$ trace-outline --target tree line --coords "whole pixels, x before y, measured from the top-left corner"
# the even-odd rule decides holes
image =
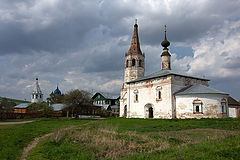
[[[68,115],[75,116],[79,114],[103,114],[101,109],[97,108],[93,106],[93,101],[91,97],[91,95],[88,91],[75,89],[76,90],[71,90],[67,92],[67,93],[63,95],[59,95],[58,93],[53,93],[49,95],[49,96],[46,100],[46,102],[40,103],[31,103],[27,108],[27,113],[38,113],[47,114],[53,112],[52,104],[64,104],[63,112],[66,112],[70,114]],[[14,104],[6,99],[2,99],[0,106],[0,111],[13,111],[14,107],[17,104]]]

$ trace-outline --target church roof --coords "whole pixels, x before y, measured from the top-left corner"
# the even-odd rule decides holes
[[[160,71],[153,73],[147,76],[142,77],[132,81],[126,83],[132,83],[136,82],[141,81],[152,79],[153,79],[166,76],[171,75],[175,75],[179,76],[192,78],[202,80],[209,81],[208,79],[191,76],[183,73],[176,72],[171,70],[160,70]]]
[[[38,82],[38,78],[36,78],[36,81],[34,86],[33,93],[40,93],[41,94],[42,93]]]
[[[142,54],[142,52],[140,48],[140,46],[138,34],[138,28],[137,21],[134,26],[134,30],[131,43],[130,50],[129,48],[128,54],[132,54],[133,53],[138,54]]]
[[[62,95],[61,91],[59,90],[58,85],[54,92],[55,93],[56,93],[60,95]]]
[[[229,94],[216,90],[211,88],[204,85],[196,84],[198,85],[190,85],[176,92],[175,95],[182,95],[197,94],[222,94],[227,95]]]

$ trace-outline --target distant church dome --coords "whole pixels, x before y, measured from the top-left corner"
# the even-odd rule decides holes
[[[54,92],[55,93],[56,93],[60,95],[62,95],[61,91],[59,90],[58,85]]]

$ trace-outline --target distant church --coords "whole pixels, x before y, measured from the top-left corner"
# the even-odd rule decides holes
[[[140,48],[138,33],[138,26],[135,22],[133,34],[130,48],[125,55],[124,82],[122,86],[120,100],[120,117],[135,118],[164,118],[168,119],[177,118],[223,118],[228,116],[228,101],[227,103],[228,94],[216,90],[208,87],[208,79],[190,76],[186,74],[179,73],[175,71],[171,70],[171,55],[168,48],[171,43],[167,40],[166,29],[165,25],[165,36],[163,41],[161,44],[163,48],[161,55],[161,63],[162,69],[159,71],[146,76],[144,75],[145,67],[145,57]]]
[[[38,82],[38,78],[36,78],[36,82],[35,82],[33,91],[31,97],[31,102],[34,103],[39,103],[43,102],[43,94],[41,90]]]

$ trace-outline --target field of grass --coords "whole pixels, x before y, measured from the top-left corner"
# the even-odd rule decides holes
[[[77,125],[74,129],[62,131],[57,131],[51,136],[40,142],[30,153],[27,159],[31,160],[48,159],[61,160],[69,159],[73,160],[82,159],[137,159],[141,160],[150,159],[202,159],[239,159],[240,155],[240,119],[204,119],[198,120],[194,119],[190,120],[168,120],[146,119],[132,119],[114,118],[94,122],[84,126],[82,125]]]
[[[74,125],[78,125],[83,124],[89,122],[89,120],[48,120],[50,121],[45,120],[43,121],[38,121],[30,123],[25,124],[11,125],[0,125],[0,160],[16,160],[20,158],[23,150],[34,138],[41,136],[45,134],[56,130],[60,128],[68,127]]]

